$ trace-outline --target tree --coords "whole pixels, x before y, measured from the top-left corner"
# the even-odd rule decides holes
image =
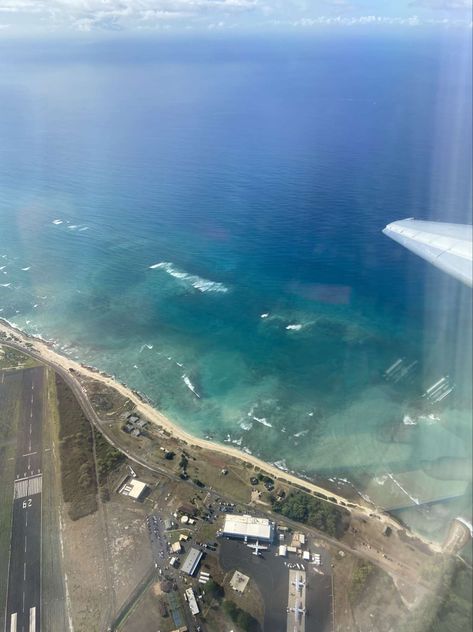
[[[225,593],[223,587],[212,579],[210,579],[205,585],[205,589],[207,593],[213,598],[219,600],[223,598]]]

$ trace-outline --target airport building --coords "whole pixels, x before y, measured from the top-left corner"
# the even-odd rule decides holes
[[[198,607],[194,592],[192,588],[188,588],[185,592],[186,599],[188,603],[191,612],[194,616],[198,614],[199,614],[199,607]]]
[[[224,525],[221,535],[228,537],[245,540],[245,542],[249,540],[256,540],[262,542],[272,542],[274,533],[274,524],[266,518],[258,518],[248,515],[240,515],[226,514]]]
[[[137,479],[130,476],[127,476],[125,480],[121,484],[119,488],[119,492],[123,495],[128,496],[135,500],[140,500],[143,496],[148,488],[145,483]]]
[[[202,551],[193,547],[190,550],[181,567],[181,571],[191,576],[194,575],[197,568],[203,555]]]
[[[230,585],[232,589],[240,593],[244,592],[247,586],[250,579],[249,577],[243,574],[236,570],[230,582]]]

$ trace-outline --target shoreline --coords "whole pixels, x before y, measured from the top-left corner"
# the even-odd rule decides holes
[[[139,413],[150,422],[169,434],[174,438],[188,445],[236,459],[249,464],[275,479],[310,493],[332,499],[326,501],[350,512],[355,510],[369,517],[374,517],[421,540],[434,551],[438,551],[442,548],[440,544],[429,540],[412,531],[409,527],[401,523],[387,511],[361,497],[362,502],[342,495],[289,472],[285,472],[274,465],[236,448],[192,435],[149,403],[146,397],[102,371],[63,356],[52,348],[53,343],[38,337],[29,335],[14,326],[4,319],[0,317],[0,343],[10,343],[24,353],[40,360],[54,369],[63,371],[84,390],[78,377],[99,381],[131,401]]]
[[[332,490],[318,485],[309,480],[278,468],[274,465],[233,446],[198,437],[188,432],[175,422],[170,419],[151,404],[145,395],[131,388],[97,368],[86,365],[62,355],[51,347],[53,343],[41,338],[30,335],[17,328],[4,319],[0,317],[0,334],[11,337],[17,337],[12,342],[24,346],[24,353],[33,352],[53,368],[56,366],[68,372],[71,378],[79,375],[88,379],[94,379],[112,388],[131,401],[147,420],[168,432],[171,436],[188,444],[225,455],[230,456],[251,464],[277,479],[285,480],[292,484],[308,488],[312,491],[320,493],[337,499],[338,504],[348,503],[355,506],[363,511],[376,511],[376,506],[371,503],[363,504],[350,498],[343,496]],[[69,370],[73,368],[74,374]]]

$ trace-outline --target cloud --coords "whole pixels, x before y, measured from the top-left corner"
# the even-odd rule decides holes
[[[460,12],[468,6],[469,0],[407,0],[411,5],[404,5],[404,14],[400,17],[387,17],[386,12],[381,15],[363,15],[359,13],[369,4],[369,0],[0,0],[0,16],[5,15],[13,26],[24,30],[75,31],[106,31],[155,29],[159,28],[224,30],[232,28],[284,26],[305,28],[318,26],[393,25],[409,27],[437,23],[452,26],[457,18],[467,18]],[[449,10],[454,13],[444,15],[442,21],[438,21],[438,9]],[[417,7],[423,19],[417,16],[413,7]],[[395,8],[397,0],[392,0]]]
[[[127,27],[132,28],[142,25],[171,21],[186,20],[190,21],[208,17],[216,24],[220,23],[219,16],[239,14],[253,11],[260,6],[260,0],[34,0],[0,0],[0,13],[16,14],[25,18],[43,13],[43,19],[53,28],[68,26],[81,31],[88,31],[96,29],[114,30]]]
[[[314,18],[303,18],[290,22],[291,27],[306,28],[321,26],[342,26],[346,27],[361,26],[388,26],[411,27],[432,26],[455,27],[472,27],[471,21],[467,20],[457,20],[445,18],[439,19],[423,19],[416,15],[405,17],[391,17],[371,15],[366,16],[350,17],[345,15],[341,16],[322,16]],[[279,25],[283,24],[279,21]]]
[[[408,6],[433,10],[454,11],[467,11],[471,13],[472,9],[471,0],[412,0]]]

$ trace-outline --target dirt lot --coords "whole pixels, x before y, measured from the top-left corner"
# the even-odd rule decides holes
[[[394,629],[393,625],[400,621],[407,612],[397,590],[388,574],[371,565],[366,576],[359,571],[366,567],[359,559],[351,555],[341,556],[337,554],[333,560],[335,624],[334,632],[388,632]]]

